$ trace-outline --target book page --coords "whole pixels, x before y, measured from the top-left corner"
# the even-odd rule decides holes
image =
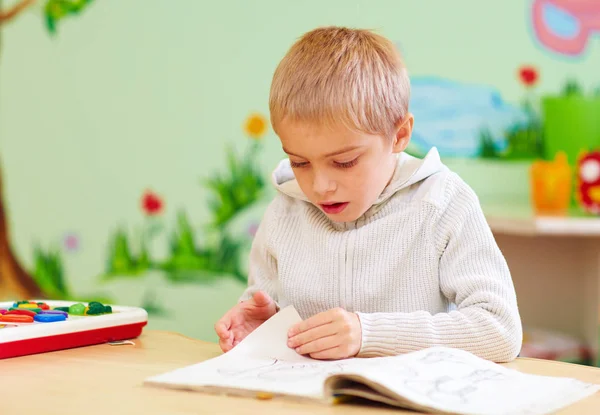
[[[522,373],[480,358],[462,350],[439,347],[435,347],[399,356],[375,358],[360,363],[356,359],[346,368],[344,376],[356,375],[372,387],[386,389],[413,403],[412,407],[416,409],[424,409],[456,414],[480,414],[498,415],[502,414],[525,415],[549,414],[588,396],[600,390],[600,386],[584,383],[574,379],[554,377],[536,376]],[[336,378],[328,379],[327,388],[330,393],[334,393]]]
[[[263,359],[275,359],[293,362],[298,362],[311,361],[313,360],[298,354],[287,346],[287,333],[290,327],[302,321],[294,307],[285,307],[251,333],[227,354]]]
[[[263,324],[230,351],[212,359],[148,379],[145,383],[164,387],[253,396],[259,392],[330,402],[339,385],[350,392],[355,385],[344,380],[357,379],[377,392],[371,393],[362,386],[361,393],[383,402],[396,402],[405,407],[442,413],[494,415],[506,414],[521,415],[537,415],[548,414],[600,390],[600,386],[587,384],[574,379],[528,375],[482,359],[462,350],[439,347],[435,347],[402,355],[372,358],[355,358],[333,361],[322,361],[301,356],[287,346],[287,331],[292,326],[302,320],[293,307],[287,307]],[[387,399],[381,399],[382,394],[387,395]]]
[[[286,307],[260,326],[230,351],[210,360],[147,379],[146,383],[174,388],[203,390],[226,389],[232,394],[247,394],[242,391],[266,392],[290,395],[304,398],[323,399],[323,386],[325,378],[330,374],[339,372],[339,364],[335,362],[319,361],[300,355],[287,346],[287,334],[289,327],[303,320],[293,307]]]

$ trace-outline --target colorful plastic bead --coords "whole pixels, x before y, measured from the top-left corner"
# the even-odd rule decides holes
[[[5,309],[0,309],[0,315],[3,315],[7,313],[9,311]]]
[[[15,309],[11,309],[4,315],[28,315],[33,317],[38,313],[29,310],[27,309],[21,309],[17,308]]]
[[[21,300],[23,301],[18,301],[13,304],[13,307],[17,307],[22,304],[29,304],[29,301],[25,300]]]
[[[32,316],[26,315],[4,314],[6,315],[0,315],[0,321],[5,322],[6,322],[29,323],[34,321],[34,319]]]
[[[66,316],[61,314],[37,314],[34,318],[35,321],[44,323],[51,322],[63,321],[66,320]]]
[[[33,308],[40,309],[40,308],[37,304],[33,304],[27,303],[29,304],[20,304],[19,303],[18,308]]]
[[[64,311],[58,310],[43,310],[38,314],[48,314],[59,315],[63,315],[66,317],[68,317],[68,313]]]
[[[32,308],[16,307],[12,307],[8,310],[10,311],[17,310],[23,310],[35,313],[40,313],[38,312],[42,311],[42,310],[38,308]]]
[[[110,314],[111,312],[112,314],[112,307],[110,306],[105,306],[104,309],[104,313]]]
[[[49,310],[50,308],[46,303],[40,302],[36,304],[38,305],[37,306],[43,310]]]
[[[105,308],[102,304],[98,303],[90,303],[90,305],[86,311],[87,316],[88,315],[97,315],[105,313]]]
[[[78,315],[84,315],[86,307],[82,304],[80,303],[76,303],[78,304],[71,305],[69,308],[69,314]]]

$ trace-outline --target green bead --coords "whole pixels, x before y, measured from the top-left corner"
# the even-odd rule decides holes
[[[103,308],[103,304],[99,302],[93,301],[91,303],[90,301],[88,305],[91,309],[94,306],[102,306]]]
[[[88,315],[96,315],[103,314],[104,312],[104,306],[98,303],[90,303],[90,304],[86,313]]]
[[[92,307],[89,307],[87,314],[91,315],[100,314],[104,313],[104,307],[96,306]]]
[[[110,306],[105,306],[104,309],[104,313],[112,313],[112,307]]]
[[[52,309],[56,310],[66,312],[68,313],[70,308],[71,307],[55,307]]]
[[[78,315],[84,315],[85,311],[85,307],[83,304],[79,303],[73,305],[71,305],[68,312],[69,314]]]

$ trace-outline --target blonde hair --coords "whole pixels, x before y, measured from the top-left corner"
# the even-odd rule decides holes
[[[306,33],[291,47],[278,66],[273,76],[269,102],[271,121],[275,133],[283,120],[324,124],[329,126],[342,124],[350,129],[372,134],[389,135],[393,134],[398,124],[407,114],[410,96],[410,83],[406,68],[396,47],[387,39],[370,31],[340,27],[322,27]]]

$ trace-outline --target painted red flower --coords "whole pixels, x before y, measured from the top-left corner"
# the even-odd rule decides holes
[[[162,199],[158,195],[151,191],[146,191],[142,197],[141,205],[143,210],[145,214],[150,216],[160,214],[163,208],[164,203]]]
[[[520,80],[525,86],[530,87],[535,85],[539,79],[539,74],[536,68],[532,66],[526,66],[519,67],[518,75]]]
[[[72,233],[67,233],[69,234],[66,234],[63,241],[65,249],[68,251],[73,252],[78,250],[80,244],[80,240],[78,236],[76,234]]]

